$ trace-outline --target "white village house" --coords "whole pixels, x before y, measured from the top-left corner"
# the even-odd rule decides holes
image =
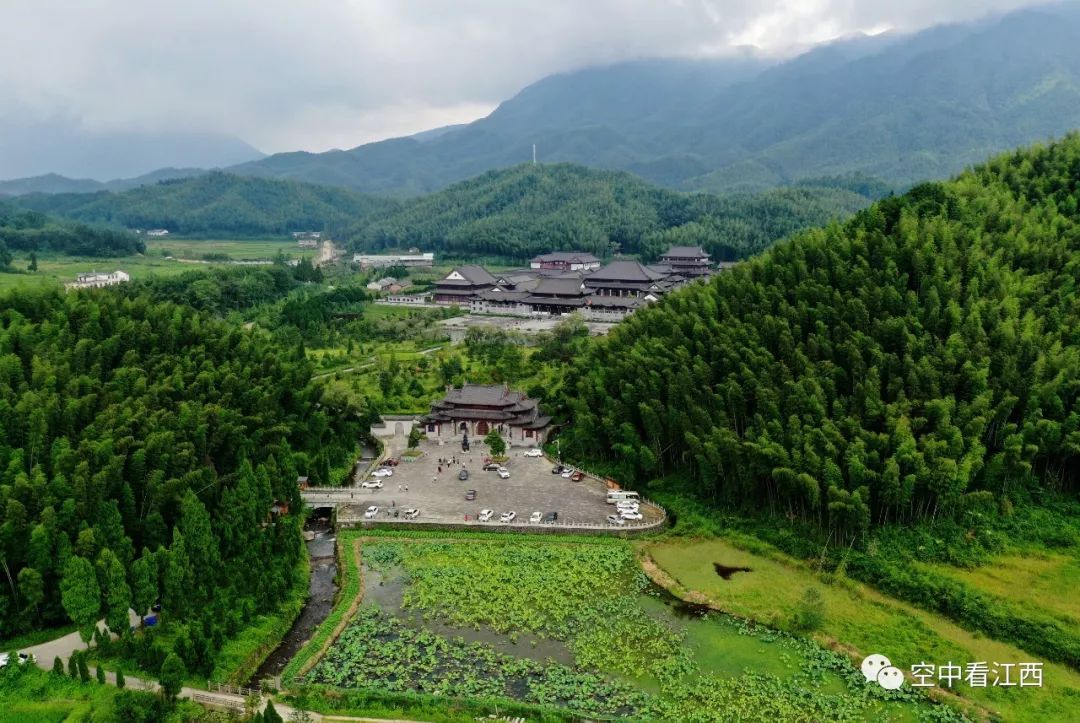
[[[98,288],[115,285],[128,282],[130,279],[130,275],[122,270],[118,270],[111,273],[100,273],[96,272],[82,273],[78,274],[74,282],[65,283],[65,288],[69,290],[92,288]]]

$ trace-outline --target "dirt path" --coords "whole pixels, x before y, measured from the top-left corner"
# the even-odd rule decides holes
[[[336,249],[333,243],[330,239],[326,239],[322,242],[316,261],[316,265],[320,265],[333,263],[335,256]]]

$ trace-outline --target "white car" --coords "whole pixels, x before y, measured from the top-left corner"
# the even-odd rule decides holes
[[[17,655],[18,664],[25,664],[28,662],[32,662],[35,660],[34,656],[20,651]],[[6,667],[9,661],[9,654],[5,652],[6,653],[0,653],[0,668]]]
[[[615,515],[608,515],[606,519],[607,519],[608,524],[620,526],[625,525],[625,521],[622,517]]]
[[[499,467],[497,471],[498,476],[502,479],[509,479],[510,475],[509,471],[504,467]]]
[[[500,523],[509,523],[513,522],[516,517],[516,512],[512,511],[508,511],[503,513],[500,518]]]
[[[623,519],[628,520],[635,521],[643,519],[643,515],[639,512],[635,511],[624,510],[620,511],[620,515]]]
[[[573,470],[568,468],[561,473],[561,477],[569,479],[572,475],[573,474]]]
[[[481,510],[477,519],[481,522],[487,522],[491,520],[494,514],[494,511],[490,509]]]
[[[380,468],[371,474],[374,477],[389,477],[393,475],[393,470],[388,468]]]
[[[524,452],[523,456],[528,457],[533,457],[538,458],[543,456],[543,451],[539,448],[532,448]]]
[[[639,504],[636,502],[628,501],[624,501],[616,504],[616,508],[619,512],[626,511],[633,511],[635,512],[639,510]]]
[[[531,514],[529,519],[530,523],[537,523],[541,522],[542,516],[542,512],[536,511]]]
[[[364,481],[360,486],[364,489],[381,489],[383,486],[383,482],[377,479],[373,479]]]
[[[365,519],[374,519],[378,514],[379,510],[379,506],[369,506],[369,508],[365,511],[364,516]]]
[[[403,515],[405,519],[416,519],[419,514],[419,510],[415,508],[411,508],[405,510]]]

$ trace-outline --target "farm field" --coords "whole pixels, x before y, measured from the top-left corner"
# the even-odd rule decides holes
[[[860,655],[879,653],[887,655],[896,666],[906,670],[920,661],[963,664],[976,661],[1024,662],[1041,660],[1017,647],[974,634],[941,617],[884,596],[870,588],[847,580],[828,584],[804,564],[772,551],[756,554],[725,540],[672,540],[643,546],[650,559],[675,582],[681,596],[731,613],[780,626],[788,626],[807,587],[817,589],[824,603],[824,619],[815,637],[823,642],[836,641]],[[960,684],[955,691],[1010,721],[1067,720],[1080,693],[1080,674],[1066,666],[1044,663],[1044,687],[982,688]],[[714,562],[729,567],[750,567],[750,572],[735,572],[727,581],[716,573]]]
[[[132,279],[141,279],[153,275],[173,275],[191,271],[194,265],[169,260],[151,255],[102,258],[98,257],[78,257],[54,255],[38,255],[38,271],[34,273],[0,273],[0,292],[12,289],[24,289],[50,287],[73,281],[79,273],[95,271],[108,272],[122,270],[130,274]],[[28,255],[18,254],[12,264],[13,268],[26,269],[29,262]],[[224,264],[200,264],[197,268],[210,268]]]
[[[147,239],[146,244],[148,253],[162,256],[169,255],[179,258],[200,259],[207,254],[218,254],[227,256],[235,260],[271,259],[280,252],[294,258],[305,256],[314,257],[318,250],[298,248],[296,241],[283,239],[222,240],[218,239]]]
[[[889,692],[868,684],[847,658],[800,638],[678,602],[648,582],[628,541],[563,538],[533,542],[493,535],[455,539],[355,532],[340,535],[344,546],[360,541],[363,597],[359,610],[321,660],[298,682],[366,693],[373,701],[380,696],[438,696],[525,704],[555,718],[572,715],[621,716],[680,721],[825,719],[876,720],[919,720],[931,715],[947,720],[956,714],[912,691]]]

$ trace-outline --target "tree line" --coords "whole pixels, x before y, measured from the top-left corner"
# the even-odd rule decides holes
[[[656,258],[671,244],[701,245],[717,259],[728,260],[753,255],[789,233],[845,216],[869,203],[869,198],[835,184],[736,195],[684,194],[656,187],[628,173],[599,171],[569,164],[523,165],[488,173],[357,221],[344,235],[357,250],[417,247],[456,256],[498,256],[524,260],[540,253],[561,250],[588,251],[605,258],[616,252]]]
[[[1080,348],[1076,283],[1080,254],[1080,135],[1061,142],[1000,157],[949,182],[924,184],[863,211],[848,222],[810,231],[701,285],[694,285],[633,316],[575,360],[564,401],[574,418],[562,445],[582,455],[605,458],[629,484],[679,478],[695,494],[715,505],[784,514],[848,536],[877,525],[993,510],[1003,500],[1028,501],[1048,492],[1075,495],[1080,482]]]
[[[0,201],[0,268],[7,268],[12,260],[12,250],[32,253],[51,252],[68,255],[104,257],[128,255],[145,252],[145,246],[137,236],[124,230],[62,220],[37,211],[23,209]]]
[[[283,235],[296,231],[329,231],[352,223],[354,219],[397,204],[393,201],[369,196],[345,189],[272,179],[237,176],[216,171],[190,178],[167,180],[117,193],[107,192],[69,194],[30,194],[16,198],[19,205],[85,222],[112,224],[132,229],[164,228],[172,233],[199,236],[252,236]]]

